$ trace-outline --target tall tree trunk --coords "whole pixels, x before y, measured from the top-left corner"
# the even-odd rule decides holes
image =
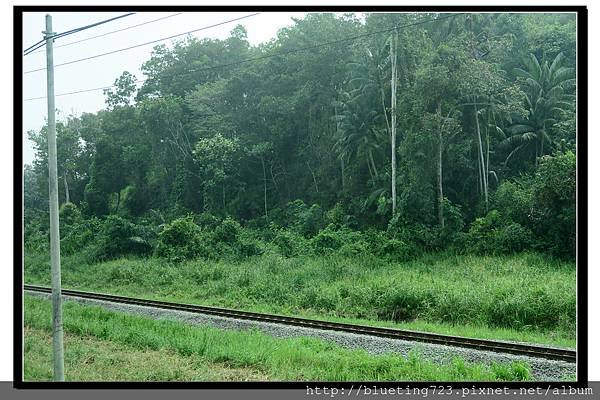
[[[487,178],[485,175],[485,164],[483,152],[483,148],[480,128],[477,108],[476,101],[474,101],[474,105],[476,125],[478,141],[480,163],[481,167],[482,183],[486,214],[488,209],[488,189]]]
[[[486,159],[485,157],[486,162],[485,175],[488,182],[489,184],[489,171],[490,147],[489,122],[489,116],[488,118],[487,125],[485,130],[486,138]]]
[[[63,175],[63,179],[65,192],[65,203],[69,203],[70,201],[70,196],[68,184],[67,180],[66,171]]]
[[[369,174],[371,179],[372,179],[373,181],[374,177],[372,169],[370,160],[367,157],[367,165]]]
[[[392,71],[391,82],[391,168],[392,172],[391,181],[392,210],[392,214],[395,215],[396,211],[396,88],[397,80],[396,73],[397,75],[396,64],[396,53],[397,31],[396,31],[390,44],[390,55]]]
[[[223,181],[222,188],[222,200],[223,212],[225,212],[226,201],[225,198],[225,181]]]
[[[341,176],[342,190],[346,189],[345,188],[345,171],[344,160],[343,156],[344,155],[340,156],[340,160]]]
[[[444,222],[443,203],[444,203],[442,175],[442,164],[443,138],[442,131],[444,125],[441,120],[442,119],[441,108],[441,102],[438,102],[437,109],[438,118],[440,119],[440,126],[438,130],[438,134],[437,175],[438,206],[438,222],[441,227],[444,228]]]
[[[265,158],[261,157],[261,160],[263,172],[263,176],[264,194],[264,204],[265,218],[268,218],[267,196],[267,185],[266,172],[264,159]]]
[[[115,214],[118,213],[120,202],[120,191],[117,191],[117,202],[115,212]]]
[[[369,150],[368,154],[371,164],[373,171],[375,177],[378,177],[378,173],[375,162],[373,157],[372,150]]]
[[[343,157],[344,157],[343,151],[340,155],[340,164],[341,178],[342,190],[344,190],[345,186],[345,176],[344,161]],[[337,119],[338,114],[337,111],[337,107],[334,102],[334,111],[336,118],[336,138],[339,139],[339,122]]]
[[[309,170],[311,173],[315,187],[316,193],[319,193],[318,185],[316,177],[314,173],[314,172],[310,166],[309,162],[307,160],[306,162],[307,166],[309,169]]]

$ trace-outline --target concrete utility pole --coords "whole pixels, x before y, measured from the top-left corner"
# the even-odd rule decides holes
[[[61,285],[60,245],[59,226],[58,191],[56,134],[55,111],[54,75],[53,49],[54,33],[52,29],[52,17],[48,14],[46,18],[46,31],[45,31],[47,62],[47,95],[48,117],[48,157],[49,181],[50,227],[51,257],[52,308],[53,344],[53,377],[55,381],[64,381],[63,327],[62,320]]]
[[[396,215],[396,138],[396,102],[397,68],[397,61],[396,48],[398,40],[398,33],[397,29],[391,37],[390,46],[391,76],[392,74],[391,81],[391,156],[392,178],[391,182],[392,204],[392,215]]]

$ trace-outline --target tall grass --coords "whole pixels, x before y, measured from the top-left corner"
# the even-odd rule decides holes
[[[575,338],[576,292],[574,264],[555,260],[538,254],[523,254],[511,256],[481,256],[445,254],[427,255],[411,262],[390,263],[372,256],[345,257],[340,255],[285,258],[275,254],[267,254],[241,262],[227,261],[196,261],[172,265],[157,259],[123,259],[92,265],[67,257],[63,265],[63,282],[65,287],[77,288],[224,306],[277,312],[302,313],[398,322],[417,320],[434,323],[463,324],[511,329],[524,332],[537,331],[570,338]],[[31,254],[26,256],[26,282],[49,284],[49,267],[46,257]]]
[[[392,354],[384,355],[372,355],[363,350],[348,350],[329,342],[307,337],[285,339],[275,338],[257,331],[225,331],[209,327],[196,327],[172,321],[147,319],[142,317],[108,311],[98,307],[85,306],[67,301],[64,307],[64,327],[68,336],[91,337],[109,341],[116,344],[149,351],[173,351],[184,357],[200,357],[209,363],[221,363],[233,368],[249,368],[266,374],[274,380],[291,381],[448,381],[492,381],[503,380],[514,381],[530,379],[528,365],[519,362],[487,365],[470,363],[458,358],[451,363],[438,365],[423,359],[415,353],[407,358]],[[51,331],[49,301],[25,296],[25,325],[36,330]],[[118,364],[115,368],[124,368]]]

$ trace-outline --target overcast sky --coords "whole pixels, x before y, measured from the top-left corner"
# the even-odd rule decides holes
[[[188,12],[145,25],[68,46],[58,47],[65,44],[174,14],[177,12],[143,12],[55,40],[54,63],[58,64],[170,36],[248,15],[253,12]],[[153,46],[163,43],[171,44],[173,40],[169,40],[97,58],[55,68],[55,94],[112,85],[123,71],[129,71],[139,79],[143,78],[140,68],[143,62],[149,59]],[[267,41],[276,36],[278,30],[293,23],[292,17],[301,18],[305,13],[265,12],[248,18],[191,34],[198,38],[212,38],[225,39],[237,24],[242,24],[247,29],[249,42],[254,45]],[[102,90],[56,97],[57,121],[71,114],[79,115],[83,112],[97,112],[104,107],[104,96]],[[46,99],[23,101],[23,117],[24,139],[23,154],[25,163],[30,163],[34,158],[34,151],[25,134],[28,130],[38,130],[44,125],[47,114]],[[53,13],[53,30],[58,33],[120,15],[125,13],[72,12],[60,13]],[[25,13],[23,19],[23,49],[41,40],[45,25],[45,13]],[[23,74],[23,99],[46,96],[46,71]],[[23,62],[23,72],[44,67],[46,62],[45,51],[41,51],[25,56]]]

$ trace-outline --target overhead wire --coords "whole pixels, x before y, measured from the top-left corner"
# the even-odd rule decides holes
[[[152,23],[156,22],[177,16],[183,14],[182,12],[172,14],[159,18],[147,21],[137,24],[118,29],[94,36],[71,42],[62,44],[60,45],[54,46],[55,49],[64,47],[94,39],[110,35],[111,34],[120,32]],[[33,51],[33,53],[41,53],[44,51]]]
[[[130,12],[132,13],[128,13],[98,22],[74,29],[57,34],[51,36],[54,40],[60,37],[63,37],[104,24],[110,22],[136,14],[135,12]],[[24,50],[24,55],[27,55],[38,49],[47,40],[47,36],[33,45]]]
[[[367,33],[333,41],[321,43],[309,46],[266,55],[247,59],[231,63],[218,65],[199,69],[182,71],[177,74],[179,75],[183,72],[188,73],[197,72],[201,72],[215,69],[228,67],[261,60],[299,52],[332,45],[345,42],[353,41],[358,39],[392,31],[398,30],[431,22],[434,22],[446,19],[459,15],[461,13],[454,13],[441,17],[418,21],[408,24],[393,27],[381,30],[368,32]],[[55,96],[63,96],[108,89],[118,86],[116,85],[109,85],[107,86],[99,87],[58,94]],[[44,96],[24,99],[24,101],[29,101],[47,98]],[[143,83],[151,78],[142,79],[136,80],[132,83]]]
[[[58,67],[88,60],[132,49],[163,41],[207,29],[215,27],[244,19],[260,14],[261,13],[255,13],[225,21],[215,24],[196,29],[189,31],[166,37],[142,43],[124,48],[111,51],[91,56],[69,61],[55,65],[55,68]],[[46,70],[46,67],[36,69],[23,72],[26,74]]]

